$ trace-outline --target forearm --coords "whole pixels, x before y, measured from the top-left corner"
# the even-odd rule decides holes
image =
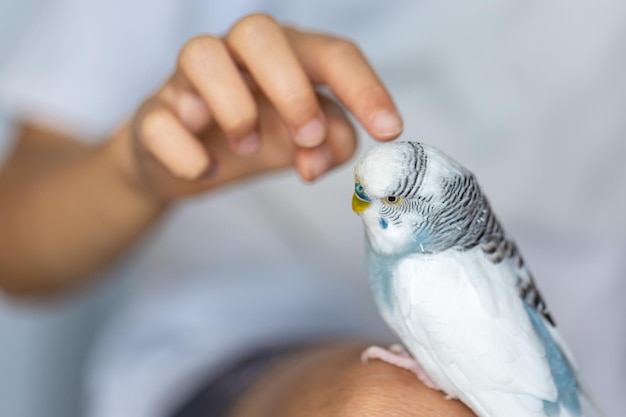
[[[333,416],[378,416],[435,417],[439,416],[458,417],[475,417],[473,413],[459,401],[446,400],[443,393],[427,388],[412,373],[376,360],[364,364],[359,360],[364,345],[353,343],[343,343],[312,348],[286,358],[259,378],[242,396],[228,417],[237,417],[250,415],[280,417]]]
[[[32,167],[20,171],[20,166],[8,166],[1,177],[0,192],[0,286],[8,292],[21,295],[56,292],[78,284],[91,274],[103,267],[130,245],[158,216],[164,207],[137,190],[124,171],[124,166],[130,166],[130,155],[122,140],[115,139],[102,146],[87,148],[60,162],[46,167],[45,158],[38,162],[39,170]]]

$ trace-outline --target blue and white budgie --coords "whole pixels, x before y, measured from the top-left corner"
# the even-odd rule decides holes
[[[416,142],[394,142],[379,145],[367,153],[355,167],[355,191],[352,202],[353,210],[361,216],[366,229],[370,278],[376,302],[384,319],[399,337],[415,360],[400,347],[394,346],[388,351],[375,346],[364,352],[364,359],[378,358],[413,371],[430,387],[441,389],[451,398],[459,398],[480,417],[578,417],[582,415],[579,397],[580,388],[576,375],[573,358],[560,335],[541,295],[515,244],[506,234],[496,218],[472,173],[436,149]]]

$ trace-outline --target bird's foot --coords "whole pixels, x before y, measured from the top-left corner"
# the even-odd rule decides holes
[[[392,344],[387,349],[377,346],[369,346],[361,355],[361,361],[365,363],[372,359],[377,359],[395,366],[408,370],[417,376],[419,380],[423,382],[428,387],[435,390],[441,390],[409,353],[408,353],[404,347],[398,344]]]

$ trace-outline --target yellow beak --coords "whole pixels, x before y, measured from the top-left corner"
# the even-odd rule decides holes
[[[355,193],[352,198],[352,208],[355,213],[360,213],[367,209],[371,203],[367,201],[365,201],[359,198]]]

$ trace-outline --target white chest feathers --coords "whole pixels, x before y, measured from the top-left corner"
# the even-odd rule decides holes
[[[488,260],[480,248],[463,252],[451,250],[435,255],[413,255],[399,262],[394,269],[390,282],[392,295],[393,309],[385,318],[424,369],[436,383],[450,395],[461,399],[478,410],[482,408],[485,416],[506,415],[510,417],[544,416],[542,400],[556,401],[557,393],[546,359],[546,352],[535,332],[515,286],[515,277],[506,263],[495,264]]]

